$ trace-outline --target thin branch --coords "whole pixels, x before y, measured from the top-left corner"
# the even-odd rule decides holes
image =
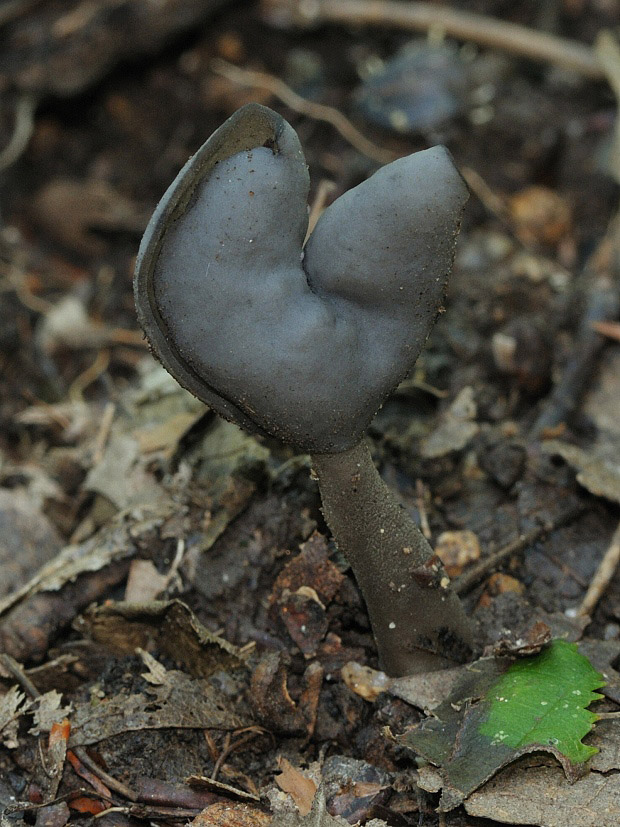
[[[127,799],[134,802],[139,800],[139,795],[126,785],[109,774],[91,758],[83,747],[74,747],[72,751],[86,767],[112,790]]]
[[[127,786],[110,775],[90,758],[84,747],[77,746],[72,748],[72,751],[83,764],[111,789],[122,795],[129,800],[134,802],[138,800],[138,795]],[[8,654],[0,654],[0,662],[4,667],[33,700],[41,698],[41,694],[34,684],[26,674],[21,665]],[[49,804],[54,802],[46,802]]]
[[[604,30],[599,33],[595,44],[594,51],[616,99],[617,109],[620,99],[620,46],[616,37],[610,31]],[[620,128],[618,116],[616,118],[613,133],[613,138],[608,167],[617,182],[620,182]]]
[[[313,102],[301,97],[279,78],[264,72],[244,69],[220,59],[214,59],[209,66],[213,72],[240,86],[266,89],[291,109],[313,119],[331,124],[350,144],[362,154],[382,164],[390,163],[400,156],[392,151],[379,147],[364,136],[356,128],[343,114],[333,107]]]
[[[592,326],[595,331],[600,334],[607,337],[620,342],[620,322],[602,322],[592,322]]]
[[[34,130],[34,116],[38,102],[37,97],[26,92],[17,102],[15,113],[14,131],[8,143],[0,153],[0,173],[7,169],[19,159],[28,146]]]
[[[329,197],[336,189],[336,184],[328,179],[322,179],[319,183],[314,200],[311,206],[308,219],[308,227],[304,241],[305,246],[319,219],[326,207],[327,201]]]
[[[457,39],[500,50],[535,61],[549,63],[574,71],[596,80],[604,79],[604,73],[592,48],[586,45],[506,21],[429,2],[394,2],[369,0],[262,0],[266,18],[278,22],[304,24],[336,23],[346,25],[365,25],[402,28],[406,30],[427,32],[432,30]]]
[[[453,581],[453,587],[457,594],[463,594],[468,592],[489,574],[496,571],[505,561],[515,553],[523,551],[553,531],[574,520],[586,509],[583,505],[568,510],[554,519],[550,520],[526,533],[521,535],[506,545],[487,556],[484,560],[468,569],[465,573]]]
[[[620,523],[615,531],[610,544],[598,566],[597,570],[592,579],[589,587],[576,613],[578,617],[591,617],[594,609],[610,583],[617,569],[620,562]]]
[[[3,652],[0,656],[0,663],[6,670],[18,683],[25,692],[31,699],[35,700],[41,697],[39,691],[25,673],[21,665],[11,656]]]
[[[108,402],[105,407],[101,417],[99,429],[95,441],[95,447],[93,452],[92,461],[93,466],[97,465],[101,462],[113,422],[116,410],[116,406],[113,402]]]
[[[68,395],[71,401],[75,402],[79,402],[83,401],[83,393],[87,387],[96,381],[108,368],[110,361],[110,352],[107,350],[100,350],[97,355],[92,365],[87,368],[75,378],[69,389]]]
[[[597,323],[616,320],[620,305],[620,210],[611,219],[605,234],[589,258],[576,284],[586,297],[585,309],[575,336],[574,343],[561,375],[549,395],[543,402],[529,434],[531,439],[538,439],[571,417],[595,373],[596,361],[605,342],[603,336],[597,332]]]

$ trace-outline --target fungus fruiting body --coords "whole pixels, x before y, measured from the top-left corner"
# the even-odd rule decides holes
[[[144,236],[136,267],[135,292],[139,318],[156,356],[180,383],[223,416],[254,433],[271,435],[312,456],[328,525],[350,563],[365,598],[383,667],[393,675],[437,667],[466,658],[471,642],[469,623],[433,550],[380,479],[362,436],[383,401],[413,366],[436,317],[453,259],[455,239],[468,191],[445,149],[438,146],[391,163],[326,208],[305,246],[309,176],[297,135],[287,122],[267,108],[252,103],[236,112],[185,165],[158,205]]]

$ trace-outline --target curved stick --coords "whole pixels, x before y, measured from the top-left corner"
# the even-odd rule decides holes
[[[312,455],[313,467],[318,477],[324,515],[338,546],[349,562],[366,602],[374,634],[377,641],[381,665],[390,675],[397,676],[441,668],[466,660],[471,653],[472,639],[471,624],[439,560],[404,508],[385,485],[373,462],[366,442],[362,441],[349,450],[335,454]]]

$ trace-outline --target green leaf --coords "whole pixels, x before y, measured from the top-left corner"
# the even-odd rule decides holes
[[[456,806],[500,769],[526,753],[540,751],[551,752],[561,764],[569,781],[575,781],[585,770],[585,762],[597,750],[582,743],[581,739],[589,732],[598,716],[585,708],[602,696],[594,691],[605,684],[602,676],[578,650],[576,644],[554,639],[540,654],[511,663],[505,659],[483,659],[471,665],[448,699],[433,711],[433,716],[399,737],[399,742],[439,767],[444,782],[441,809],[448,810]]]
[[[491,737],[491,743],[498,742],[515,749],[540,744],[554,747],[573,763],[582,763],[597,752],[596,748],[584,745],[581,740],[591,729],[597,718],[596,714],[586,709],[588,705],[603,696],[593,691],[605,684],[602,677],[577,650],[577,644],[555,639],[549,647],[536,656],[515,662],[491,689],[487,697],[490,702],[488,717],[479,727],[479,733]]]

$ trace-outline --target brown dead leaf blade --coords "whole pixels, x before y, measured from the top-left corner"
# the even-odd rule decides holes
[[[317,788],[313,780],[305,776],[301,771],[297,769],[286,759],[282,758],[280,762],[281,773],[274,778],[280,789],[292,796],[301,816],[306,816],[312,810],[312,804]]]
[[[121,693],[103,699],[95,705],[88,703],[77,705],[72,720],[71,747],[91,744],[124,732],[166,728],[199,729],[213,728],[227,730],[239,728],[251,723],[241,712],[233,711],[231,702],[214,683],[207,679],[195,679],[178,670],[167,670],[151,657],[147,656],[148,672],[143,676],[150,686],[142,692]]]

